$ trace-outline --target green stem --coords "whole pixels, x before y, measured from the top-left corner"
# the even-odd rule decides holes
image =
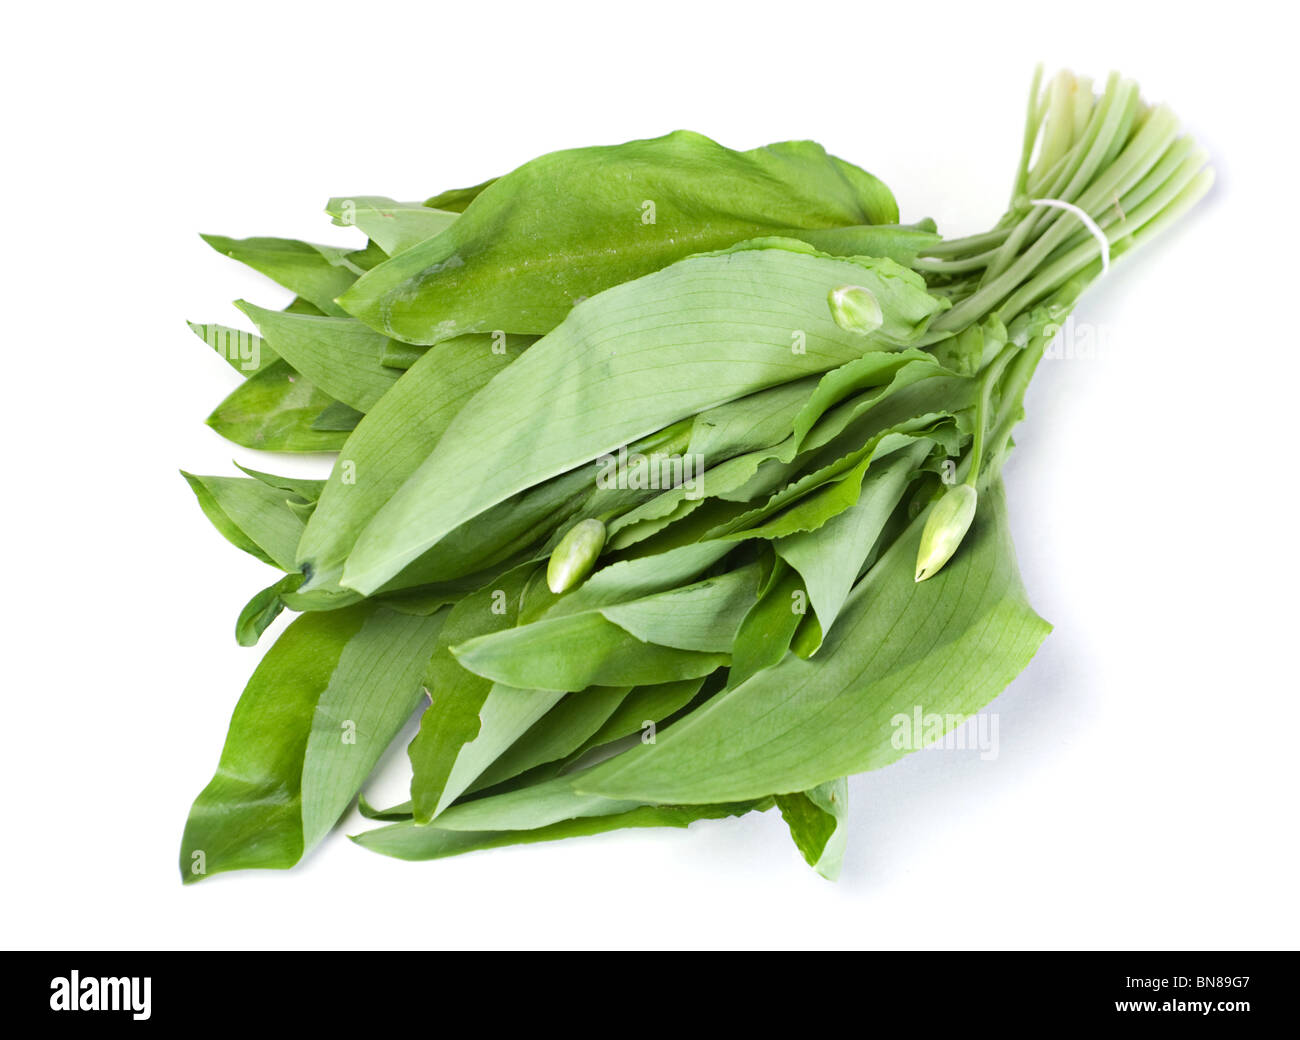
[[[1044,66],[1040,63],[1036,68],[1030,88],[1025,130],[1022,145],[1022,150],[1009,208],[1014,208],[1018,200],[1025,192],[1033,150],[1039,135],[1043,114],[1040,107],[1041,84]]]
[[[999,246],[1006,238],[1012,229],[1004,227],[961,238],[947,239],[927,247],[922,252],[925,257],[957,257],[972,251],[980,251]]]
[[[975,487],[983,461],[986,435],[987,415],[992,387],[1013,356],[1019,352],[1021,348],[1014,344],[1008,344],[994,359],[981,375],[980,395],[977,402],[973,443],[965,483]]]

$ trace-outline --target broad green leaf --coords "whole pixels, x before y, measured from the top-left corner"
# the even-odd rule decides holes
[[[256,479],[192,475],[182,471],[204,512],[223,536],[233,544],[261,560],[286,571],[295,570],[294,561],[299,538],[303,530],[303,523],[287,505],[285,492]]]
[[[251,868],[289,868],[335,824],[386,747],[420,701],[420,677],[443,619],[401,616],[369,603],[347,609],[304,615],[288,627],[259,663],[235,710],[216,775],[193,803],[179,854],[182,877],[188,883],[223,871]]]
[[[617,706],[606,721],[578,747],[564,758],[536,767],[503,783],[492,792],[499,793],[528,784],[534,785],[584,766],[590,754],[601,760],[620,750],[615,745],[639,734],[643,742],[655,734],[659,726],[674,721],[674,717],[697,699],[703,701],[725,685],[726,670],[719,670],[709,676],[676,682],[635,687]]]
[[[729,653],[742,620],[758,596],[758,567],[749,565],[699,582],[654,595],[601,608],[602,615],[644,642],[686,650]]]
[[[623,560],[601,567],[581,585],[546,605],[545,614],[550,618],[597,610],[662,593],[695,581],[700,575],[723,559],[733,547],[724,543],[687,545],[655,557]]]
[[[606,524],[610,519],[651,499],[662,489],[680,485],[689,492],[697,484],[702,468],[695,457],[687,454],[694,416],[682,420],[607,455],[600,456],[591,465],[579,467],[543,485],[564,482],[575,477],[581,478],[581,503],[563,531],[555,531],[545,547],[548,553],[556,548],[561,538],[568,536],[568,527],[582,519],[595,518]]]
[[[774,549],[801,577],[811,605],[824,633],[831,629],[861,570],[887,521],[897,506],[912,475],[926,455],[929,442],[919,441],[870,466],[861,484],[856,502],[830,518],[819,528],[787,535],[774,541]]]
[[[375,516],[359,538],[345,568],[343,584],[370,593],[454,528],[512,495],[693,414],[772,386],[838,366],[874,347],[901,346],[918,334],[942,304],[926,292],[918,277],[887,260],[844,261],[808,252],[798,243],[778,241],[714,256],[694,257],[632,283],[616,287],[578,307],[564,324],[491,380],[453,421],[431,456]],[[890,316],[878,333],[869,338],[847,333],[833,322],[825,299],[830,289],[846,282],[871,286]]]
[[[341,401],[336,400],[323,409],[311,424],[311,429],[321,431],[331,431],[348,433],[354,430],[359,424],[365,413],[348,405]]]
[[[610,522],[610,545],[614,549],[627,548],[689,517],[704,507],[703,531],[722,526],[723,517],[717,515],[717,510],[722,507],[729,521],[745,510],[729,510],[714,503],[709,505],[707,500],[720,498],[730,501],[750,501],[752,482],[766,464],[777,460],[789,465],[797,449],[792,435],[775,444],[747,451],[706,469],[695,493],[684,487],[673,488]]]
[[[256,334],[217,323],[201,323],[187,322],[188,326],[194,333],[245,378],[262,371],[278,360],[278,356],[272,347]],[[300,297],[296,297],[283,311],[292,314],[322,314],[320,310]]]
[[[363,249],[349,251],[346,255],[346,260],[361,271],[367,271],[388,259],[388,254],[381,249],[376,242],[369,241]]]
[[[546,556],[541,543],[575,518],[575,512],[590,493],[592,481],[589,472],[575,471],[498,503],[480,515],[459,526],[381,586],[376,595],[418,584],[456,584],[482,576],[484,581],[493,574],[525,562],[536,562]]]
[[[308,502],[314,502],[318,500],[323,489],[325,481],[317,479],[280,476],[246,467],[236,462],[235,465],[246,474],[271,487],[279,489]]]
[[[856,404],[874,404],[920,379],[945,374],[932,356],[921,350],[910,349],[893,353],[873,353],[854,359],[822,376],[791,424],[796,441],[800,446],[813,428],[826,413],[846,399],[853,398]],[[874,395],[856,396],[873,389]]]
[[[346,439],[345,433],[313,430],[312,424],[333,402],[332,398],[295,371],[284,360],[277,360],[242,383],[208,417],[207,424],[223,437],[244,447],[268,451],[295,452],[330,452],[339,450]]]
[[[423,206],[459,214],[464,212],[468,207],[484,190],[492,185],[499,178],[492,178],[473,186],[464,188],[447,190],[424,201]]]
[[[628,811],[643,803],[638,800],[618,799],[576,791],[574,782],[578,777],[562,777],[515,790],[462,802],[452,806],[438,817],[434,824],[441,830],[529,830],[576,817],[603,816]]]
[[[349,288],[362,272],[362,268],[350,258],[351,250],[288,239],[261,237],[238,240],[216,235],[202,235],[203,240],[219,252],[251,267],[292,291],[326,314],[342,317],[345,313],[334,300]]]
[[[799,532],[813,531],[857,501],[861,480],[873,460],[913,444],[918,438],[935,441],[955,453],[962,436],[946,411],[909,417],[883,430],[876,428],[877,421],[889,422],[898,416],[885,411],[870,413],[851,441],[862,444],[843,456],[840,447],[833,444],[819,455],[802,461],[802,474],[786,485],[783,480],[792,473],[788,466],[768,475],[767,484],[783,484],[759,505],[733,516],[708,533],[711,538],[741,540],[756,538],[777,539]],[[959,403],[949,398],[948,406],[955,409]],[[821,465],[827,457],[833,461]]]
[[[581,791],[651,802],[705,802],[807,790],[830,780],[886,765],[906,753],[892,742],[892,717],[920,706],[925,712],[958,718],[980,709],[1023,669],[1051,627],[1030,609],[1021,586],[1007,527],[1000,482],[981,493],[979,512],[960,550],[937,576],[917,584],[912,573],[925,513],[916,518],[854,590],[818,655],[807,661],[794,654],[716,698],[662,734],[655,746],[641,746],[574,779]]]
[[[392,257],[417,244],[442,232],[458,218],[456,213],[426,206],[421,203],[404,203],[382,196],[354,196],[331,198],[325,208],[336,225],[357,227],[388,256]]]
[[[752,811],[767,811],[773,804],[771,798],[721,805],[675,806],[642,806],[623,813],[603,816],[573,818],[530,830],[479,831],[443,830],[436,826],[422,826],[409,823],[398,823],[353,836],[352,840],[367,849],[399,859],[415,861],[434,860],[473,851],[605,833],[626,828],[667,827],[685,828],[697,820],[725,818],[744,815]]]
[[[721,532],[749,529],[801,497],[832,480],[840,479],[863,460],[891,449],[887,442],[921,432],[947,444],[950,437],[940,435],[935,426],[956,416],[958,431],[970,432],[965,413],[971,411],[978,394],[978,381],[949,375],[931,361],[904,361],[901,367],[887,366],[865,382],[884,376],[885,385],[861,387],[863,368],[855,361],[826,375],[796,422],[796,430],[782,446],[738,458],[718,469],[728,472],[725,481],[720,474],[707,474],[707,492],[739,503],[765,500],[761,506],[734,516],[718,527]]]
[[[803,616],[807,597],[800,576],[782,561],[778,561],[762,593],[744,617],[735,638],[729,684],[735,687],[752,675],[777,663],[786,653]]]
[[[719,538],[762,538],[776,540],[796,533],[817,531],[830,519],[854,505],[859,499],[862,480],[874,461],[910,447],[922,438],[928,451],[934,442],[929,438],[957,440],[956,431],[942,427],[941,417],[927,415],[908,420],[894,429],[872,436],[863,448],[828,465],[815,468],[771,497],[762,505],[742,515],[717,534]]]
[[[407,750],[413,770],[411,792],[416,820],[424,824],[459,795],[477,775],[465,779],[458,790],[448,792],[448,782],[465,746],[476,739],[483,727],[480,715],[494,684],[462,668],[449,651],[451,644],[515,624],[518,614],[519,600],[529,575],[525,569],[504,574],[500,581],[469,595],[450,610],[424,677],[432,702],[422,716],[420,728]],[[502,750],[513,741],[505,741]]]
[[[578,753],[612,742],[642,731],[646,723],[660,724],[690,703],[701,690],[705,679],[697,678],[677,682],[635,687],[618,706],[597,732],[591,736]]]
[[[678,489],[671,489],[646,504],[615,519],[609,527],[609,536],[606,544],[608,550],[620,550],[627,549],[685,519],[707,503],[707,497],[694,498]],[[719,467],[715,474],[723,470]]]
[[[321,496],[320,506],[308,524],[300,547],[299,563],[312,574],[314,585],[337,581],[358,534],[427,457],[462,406],[520,353],[523,345],[515,339],[506,344],[504,352],[495,351],[491,336],[472,336],[443,343],[420,359],[366,415],[346,444]]]
[[[806,791],[774,796],[776,804],[790,829],[793,840],[808,864],[829,880],[836,880],[841,867],[846,840],[847,812],[847,783],[843,777]]]
[[[979,389],[978,381],[970,378],[953,376],[936,365],[918,362],[904,365],[885,386],[868,388],[852,394],[820,415],[801,441],[800,450],[804,453],[842,450],[847,445],[857,447],[884,432],[895,430],[918,430],[931,418],[959,416],[973,408]]]
[[[577,691],[593,685],[634,685],[667,682],[704,676],[729,662],[727,653],[687,651],[643,642],[595,611],[540,621],[473,639],[452,648],[457,661],[466,669],[501,684],[556,691]]]
[[[427,617],[401,614],[377,606],[339,660],[339,668],[315,709],[302,772],[303,832],[308,849],[334,826],[399,730],[411,716],[423,698],[421,680],[446,612]]]
[[[478,709],[479,727],[475,736],[458,749],[439,800],[435,816],[473,787],[482,774],[562,700],[564,693],[551,690],[524,689],[494,682]]]
[[[234,304],[256,324],[263,338],[295,369],[337,400],[361,412],[369,411],[396,381],[401,372],[380,365],[380,354],[386,339],[355,319],[297,315],[265,309],[241,300]]]
[[[278,355],[262,338],[253,333],[220,324],[187,322],[191,331],[243,376],[247,377],[266,368],[276,360]]]
[[[699,696],[706,697],[722,686],[725,673],[716,671],[712,676],[667,683],[636,687],[621,700],[600,727],[564,758],[531,768],[527,773],[515,776],[506,781],[505,787],[547,780],[581,765],[589,752],[606,753],[609,745],[639,733],[644,740],[648,730],[670,721],[675,714],[684,709]],[[710,685],[709,693],[700,694],[707,681]]]
[[[552,153],[533,160],[487,187],[445,232],[410,249],[365,275],[340,301],[347,310],[387,336],[417,343],[431,343],[467,333],[497,331],[543,335],[556,327],[579,300],[660,269],[687,256],[767,235],[797,235],[799,230],[896,222],[897,205],[886,187],[870,174],[831,156],[813,142],[786,142],[739,154],[697,134],[681,131],[656,139]]]
[[[450,584],[441,586],[419,586],[378,595],[374,598],[389,608],[404,613],[428,615],[446,606],[454,606],[482,584],[476,580],[458,587]]]
[[[872,226],[860,226],[799,231],[797,237],[824,252],[839,256],[863,256],[884,257],[910,267],[918,255],[925,252],[941,240],[932,222],[927,220],[914,225],[885,224]]]
[[[765,389],[700,413],[694,420],[688,450],[692,454],[702,456],[707,467],[714,467],[733,457],[779,444],[786,439],[797,416],[802,413],[810,396],[820,383],[817,374]],[[888,353],[871,353],[868,357],[894,357]]]
[[[604,724],[630,692],[630,687],[609,687],[598,686],[568,694],[495,760],[467,790],[471,792],[493,786],[543,764],[557,762],[581,748]]]

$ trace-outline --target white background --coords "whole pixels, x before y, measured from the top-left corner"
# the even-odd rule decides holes
[[[792,946],[797,947],[1293,947],[1297,944],[1296,599],[1295,89],[1285,5],[1008,4],[694,3],[27,5],[7,9],[3,45],[5,446],[1,482],[4,559],[2,943],[18,947]],[[998,701],[1000,757],[932,751],[852,782],[852,833],[841,882],[825,883],[799,860],[776,813],[670,831],[644,831],[410,865],[369,854],[336,833],[297,870],[224,875],[182,890],[175,860],[188,805],[214,769],[230,712],[258,654],[233,643],[235,614],[269,572],[214,533],[176,470],[231,474],[230,459],[260,460],[221,441],[201,420],[238,379],[185,328],[185,319],[241,322],[228,302],[243,295],[276,306],[286,295],[203,245],[197,232],[358,241],[319,212],[328,196],[367,193],[414,199],[500,173],[541,152],[694,128],[737,148],[806,136],[879,175],[896,191],[906,221],[930,214],[949,235],[982,230],[1002,212],[1017,157],[1027,83],[1037,60],[1101,77],[1116,67],[1174,106],[1213,155],[1220,179],[1211,197],[1172,234],[1122,262],[1081,304],[1076,317],[1110,337],[1107,357],[1043,362],[1007,478],[1022,568],[1033,602],[1057,628],[1024,675]],[[263,457],[264,467],[316,474],[323,466]],[[401,793],[400,749],[378,795]]]

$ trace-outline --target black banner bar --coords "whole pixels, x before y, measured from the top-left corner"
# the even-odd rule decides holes
[[[488,964],[491,954],[314,952],[39,952],[11,955],[2,986],[6,1008],[51,1024],[94,1028],[113,1018],[118,1028],[210,1026],[375,1027],[383,1023],[387,1004],[404,1018],[439,1005],[467,1011],[477,1006],[497,1025],[503,1016],[554,1015],[562,1005],[581,1012],[578,1022],[621,1021],[624,1015],[659,1017],[687,994],[731,1019],[744,1020],[747,1008],[764,1017],[786,999],[801,1005],[800,1019],[816,1005],[841,1004],[855,1016],[865,1013],[864,1031],[875,1022],[980,1021],[984,1023],[1072,1024],[1213,1022],[1218,1027],[1296,1022],[1298,1005],[1295,953],[1192,952],[1012,953],[898,953],[779,955],[784,964],[768,964],[762,954],[670,955],[675,960],[664,967],[633,966],[617,954],[518,954],[514,964]],[[444,1013],[429,1022],[449,1027]]]

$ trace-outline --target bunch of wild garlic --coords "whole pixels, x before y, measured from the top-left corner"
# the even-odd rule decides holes
[[[239,303],[259,334],[213,325],[193,326],[247,377],[208,420],[221,434],[250,449],[339,453],[330,479],[186,476],[207,516],[230,541],[284,573],[240,614],[237,638],[252,645],[284,607],[300,613],[264,656],[236,708],[216,775],[195,801],[180,850],[185,880],[243,867],[289,867],[334,827],[403,723],[422,708],[407,803],[365,815],[388,823],[354,840],[384,854],[420,860],[500,845],[780,809],[803,856],[827,877],[837,872],[843,847],[847,776],[900,758],[889,720],[920,705],[951,719],[979,710],[1022,670],[1050,628],[1027,604],[1008,535],[1000,473],[1034,366],[1081,292],[1114,258],[1175,220],[1209,188],[1205,157],[1166,108],[1146,106],[1133,83],[1112,75],[1101,92],[1066,72],[1033,91],[1011,208],[989,233],[946,242],[928,221],[905,226],[882,182],[806,141],[736,153],[694,133],[545,155],[494,181],[411,205],[373,196],[332,199],[328,212],[370,238],[359,251],[278,239],[207,240],[297,294],[281,312]]]

